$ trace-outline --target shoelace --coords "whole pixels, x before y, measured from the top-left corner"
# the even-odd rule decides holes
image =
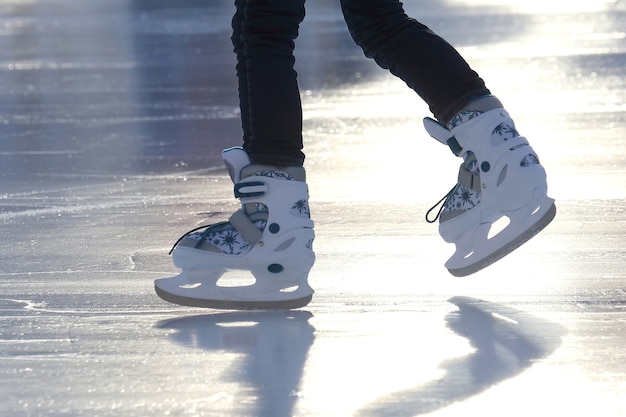
[[[454,185],[451,190],[428,210],[425,216],[425,220],[429,223],[434,223],[437,221],[441,214],[446,204],[442,204],[455,190],[457,186],[458,185]],[[440,204],[441,206],[438,210],[436,215],[433,219],[429,219],[429,216],[432,211],[436,209]]]
[[[218,224],[215,224],[211,225],[206,225],[200,226],[188,231],[180,237],[178,239],[174,244],[170,250],[168,254],[169,255],[171,255],[173,251],[180,242],[187,236],[196,231],[206,228],[206,229],[202,234],[197,245],[200,245],[201,243],[208,234],[212,228],[212,226],[216,226]]]

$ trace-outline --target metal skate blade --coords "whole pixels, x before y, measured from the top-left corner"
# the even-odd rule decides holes
[[[194,307],[218,309],[231,310],[285,310],[301,308],[309,304],[312,299],[312,294],[300,298],[279,300],[257,301],[225,300],[198,298],[167,292],[155,284],[155,292],[160,298],[168,302],[189,307]]]
[[[189,276],[191,271],[183,271],[175,277],[154,280],[155,291],[160,298],[168,302],[189,307],[211,308],[233,310],[260,310],[295,309],[307,305],[312,299],[313,290],[305,283],[291,287],[281,288],[274,288],[270,291],[257,283],[237,286],[223,286],[217,285],[217,280],[226,271],[222,270],[214,270],[210,271],[193,271],[192,275],[198,275],[194,277]],[[204,278],[201,281],[198,277]]]
[[[478,257],[476,261],[468,265],[458,268],[453,268],[449,267],[450,259],[446,265],[448,271],[453,275],[459,277],[466,276],[477,272],[485,268],[501,259],[518,248],[540,232],[553,220],[556,214],[556,206],[553,201],[551,205],[540,219],[529,228],[503,247],[491,253],[484,256]]]

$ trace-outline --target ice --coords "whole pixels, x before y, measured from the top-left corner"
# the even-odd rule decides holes
[[[167,253],[180,234],[199,225],[226,219],[238,206],[219,151],[241,143],[230,31],[231,1],[0,0],[0,393],[0,416],[220,416],[479,416],[626,415],[626,274],[626,141],[626,38],[623,25],[626,9],[623,1],[572,2],[522,3],[503,0],[405,2],[407,11],[453,42],[503,101],[547,168],[551,196],[557,198],[558,216],[548,228],[516,252],[480,273],[461,279],[450,276],[442,265],[453,251],[424,220],[424,213],[455,183],[459,161],[424,131],[420,122],[429,110],[404,84],[365,59],[348,34],[335,0],[311,0],[298,42],[297,64],[303,97],[307,162],[312,214],[316,224],[316,264],[309,279],[316,292],[309,307],[291,312],[230,312],[184,308],[165,303],[154,294],[153,280],[177,274]]]

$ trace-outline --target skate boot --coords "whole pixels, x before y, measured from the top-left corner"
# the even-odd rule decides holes
[[[173,303],[187,306],[243,310],[258,309],[290,309],[302,307],[310,302],[313,292],[307,280],[315,258],[312,248],[314,237],[313,223],[310,218],[308,204],[308,190],[305,180],[305,170],[300,167],[277,168],[272,166],[252,165],[246,152],[241,148],[230,148],[223,151],[223,157],[234,184],[235,196],[242,202],[242,208],[234,213],[228,221],[194,229],[181,237],[172,250],[173,263],[183,270],[175,277],[155,280],[155,289],[160,298]],[[255,279],[251,284],[237,276],[236,270],[249,271]],[[230,274],[235,275],[234,282],[228,280]],[[223,282],[217,282],[223,277]]]
[[[469,111],[461,113],[451,121],[447,128],[430,118],[424,119],[424,126],[431,136],[450,147],[456,155],[465,158],[459,172],[458,184],[426,214],[427,221],[432,222],[439,218],[439,232],[445,241],[456,245],[456,251],[445,265],[452,275],[463,276],[476,272],[497,261],[523,244],[547,226],[555,216],[556,208],[553,200],[547,196],[546,172],[526,139],[517,133],[513,121],[503,108],[486,111]],[[443,205],[433,220],[429,218],[430,213],[443,201]]]

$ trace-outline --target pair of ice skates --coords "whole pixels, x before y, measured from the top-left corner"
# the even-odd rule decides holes
[[[226,309],[289,309],[302,307],[310,302],[313,292],[307,281],[315,258],[312,246],[314,233],[308,207],[308,192],[304,170],[299,167],[282,168],[251,164],[246,152],[239,147],[223,151],[223,157],[235,187],[235,197],[241,200],[242,208],[233,214],[228,221],[195,229],[183,236],[174,246],[173,263],[182,270],[178,276],[154,281],[156,292],[164,300],[182,305]],[[465,159],[459,172],[459,183],[447,194],[439,214],[439,232],[445,241],[456,245],[456,251],[444,266],[455,276],[469,275],[482,269],[511,252],[547,226],[555,216],[554,200],[547,196],[546,174],[537,157],[525,138],[516,134],[497,140],[492,139],[503,130],[514,131],[513,123],[503,108],[471,115],[468,120],[449,130],[432,119],[424,119],[424,125],[429,134],[452,149],[455,154]],[[254,283],[222,285],[218,282],[223,274],[238,270],[252,272]],[[506,224],[494,233],[492,226],[496,223]]]

